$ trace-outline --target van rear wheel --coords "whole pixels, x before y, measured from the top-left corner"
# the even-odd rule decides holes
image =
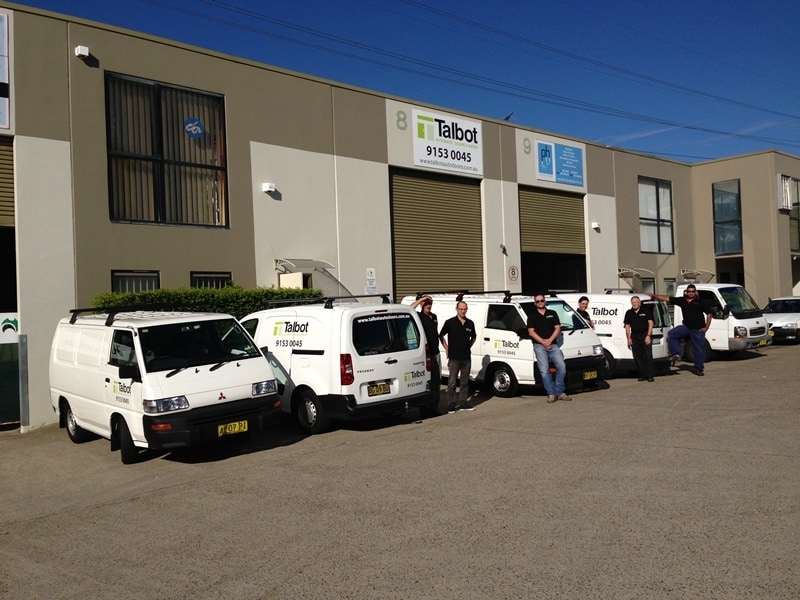
[[[518,386],[517,380],[511,368],[504,364],[498,364],[493,367],[491,371],[490,378],[493,394],[499,397],[512,397],[517,394]]]
[[[325,412],[319,399],[315,393],[311,390],[304,390],[300,395],[300,399],[296,411],[297,420],[302,428],[309,433],[314,434],[322,433],[327,429],[329,422],[329,417]]]
[[[90,433],[80,427],[77,423],[73,412],[68,402],[64,401],[62,408],[65,415],[65,425],[68,436],[73,443],[79,444],[88,441],[91,437]]]
[[[605,364],[606,374],[606,378],[609,379],[616,377],[617,371],[616,361],[613,357],[608,350],[603,349]]]

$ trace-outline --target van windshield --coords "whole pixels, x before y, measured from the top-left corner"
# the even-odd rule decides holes
[[[375,355],[416,349],[420,347],[421,339],[420,332],[411,314],[405,313],[382,313],[356,318],[353,322],[353,343],[356,351],[360,356]]]
[[[261,353],[242,328],[233,318],[169,324],[139,328],[140,342],[147,372],[169,371],[186,367],[220,363],[226,361],[262,357]]]
[[[743,287],[737,286],[733,286],[719,289],[720,294],[728,307],[732,315],[738,318],[754,318],[763,316],[762,309],[758,306],[753,298]]]
[[[546,305],[548,309],[555,311],[560,321],[562,331],[568,331],[584,329],[590,329],[589,325],[564,301],[559,299],[547,299]],[[527,315],[530,316],[536,310],[534,301],[520,302],[520,304]]]

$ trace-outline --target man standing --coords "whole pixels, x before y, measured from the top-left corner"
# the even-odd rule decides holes
[[[639,296],[632,296],[631,301],[632,308],[625,313],[623,322],[625,328],[628,346],[631,350],[638,370],[638,381],[654,382],[654,365],[652,353],[652,332],[654,325],[654,321],[651,315],[642,305]]]
[[[547,402],[552,403],[557,400],[570,401],[571,399],[565,392],[566,367],[560,346],[561,340],[561,327],[559,318],[556,312],[547,308],[544,294],[535,294],[534,299],[535,309],[528,317],[527,325],[529,335],[533,342],[535,358],[542,382],[548,395]],[[556,372],[554,378],[550,371],[550,361],[555,366]]]
[[[448,382],[447,391],[448,411],[473,409],[468,401],[469,389],[469,380],[471,364],[471,347],[476,339],[476,329],[474,323],[466,317],[468,307],[466,302],[458,301],[456,309],[456,316],[449,318],[444,324],[439,334],[439,338],[444,348],[448,361]],[[456,388],[458,388],[458,402],[456,402]]]
[[[679,340],[688,338],[692,342],[694,353],[694,367],[692,371],[695,375],[704,376],[705,348],[705,333],[711,325],[712,313],[701,305],[696,288],[693,284],[688,284],[683,298],[663,295],[649,294],[650,298],[667,301],[671,304],[682,308],[683,320],[682,324],[675,327],[668,334],[668,344],[673,366],[680,360],[680,349]]]
[[[579,297],[578,303],[578,307],[576,311],[590,326],[593,329],[595,329],[595,324],[590,315],[588,311],[589,299],[586,295]]]
[[[430,359],[431,367],[430,389],[431,397],[430,403],[426,408],[425,412],[433,416],[437,415],[440,398],[441,374],[439,351],[440,351],[438,332],[438,319],[436,314],[432,313],[432,298],[429,296],[423,296],[410,305],[413,308],[421,307],[419,316],[427,342],[428,355]]]

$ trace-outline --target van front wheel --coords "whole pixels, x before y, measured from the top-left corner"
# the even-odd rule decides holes
[[[312,434],[316,434],[324,432],[327,428],[329,423],[329,419],[323,408],[322,404],[316,394],[311,390],[304,390],[300,395],[300,401],[297,406],[296,413],[297,419],[301,427],[306,431]]]
[[[490,380],[494,395],[501,397],[512,397],[517,394],[518,384],[517,380],[512,369],[504,364],[498,364],[491,369]]]
[[[65,416],[65,425],[68,436],[73,443],[79,444],[88,441],[91,437],[89,433],[78,425],[73,412],[68,402],[64,401],[63,409]]]
[[[139,450],[134,444],[131,434],[124,417],[120,416],[117,421],[117,429],[118,441],[122,463],[127,465],[136,463],[139,458]]]
[[[611,379],[615,377],[617,373],[616,361],[615,360],[608,350],[603,349],[605,363],[606,375],[606,379]]]

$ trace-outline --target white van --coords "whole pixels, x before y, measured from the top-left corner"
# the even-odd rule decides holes
[[[534,296],[516,295],[508,291],[474,293],[446,292],[420,293],[416,296],[407,296],[402,300],[403,304],[412,304],[417,297],[427,295],[433,298],[433,310],[437,315],[441,326],[445,320],[456,314],[455,307],[462,298],[468,305],[467,317],[475,323],[477,339],[472,348],[470,379],[489,385],[496,396],[509,397],[517,394],[519,385],[534,385],[539,383],[539,374],[535,364],[533,345],[527,330],[527,314],[535,309]],[[573,387],[605,378],[605,360],[602,344],[595,333],[563,299],[552,296],[547,298],[547,307],[557,312],[561,323],[563,339],[562,349],[567,369],[566,386]],[[441,360],[443,376],[447,374],[447,358],[442,350]]]
[[[631,349],[628,347],[624,324],[625,313],[631,308],[630,298],[635,295],[639,296],[645,309],[649,311],[653,317],[654,323],[653,333],[651,338],[653,358],[656,370],[667,370],[670,363],[666,335],[671,328],[669,312],[666,303],[656,300],[650,300],[647,294],[637,294],[631,291],[613,290],[609,289],[604,293],[568,293],[558,292],[558,296],[577,309],[579,298],[586,296],[589,300],[588,312],[595,326],[594,330],[602,343],[606,359],[607,377],[612,378],[619,374],[637,370]]]
[[[97,309],[74,309],[71,316],[58,322],[52,343],[49,371],[51,402],[59,420],[73,442],[80,443],[96,434],[110,440],[112,450],[120,449],[123,464],[135,463],[142,448],[165,450],[191,446],[260,428],[264,420],[278,411],[277,385],[269,364],[252,339],[231,315],[210,313],[164,312],[126,308],[97,314]]]
[[[362,295],[356,296],[318,298],[312,303],[263,310],[244,317],[241,322],[267,356],[277,376],[282,412],[294,415],[302,428],[311,434],[327,430],[330,418],[352,419],[396,413],[414,407],[428,408],[431,404],[430,385],[430,369],[421,322],[415,311],[406,306],[389,303],[388,295]],[[381,298],[383,303],[354,301],[360,298]]]
[[[687,286],[693,284],[697,289],[700,301],[712,310],[712,319],[710,329],[706,332],[707,358],[714,355],[708,350],[723,353],[734,353],[749,349],[767,346],[771,342],[768,332],[768,323],[763,311],[748,292],[741,286],[736,284],[683,282],[676,287],[676,296],[682,296]],[[693,361],[693,350],[691,344],[685,344],[683,358],[688,361]],[[682,323],[683,319],[681,307],[675,306],[673,320],[676,325]]]

